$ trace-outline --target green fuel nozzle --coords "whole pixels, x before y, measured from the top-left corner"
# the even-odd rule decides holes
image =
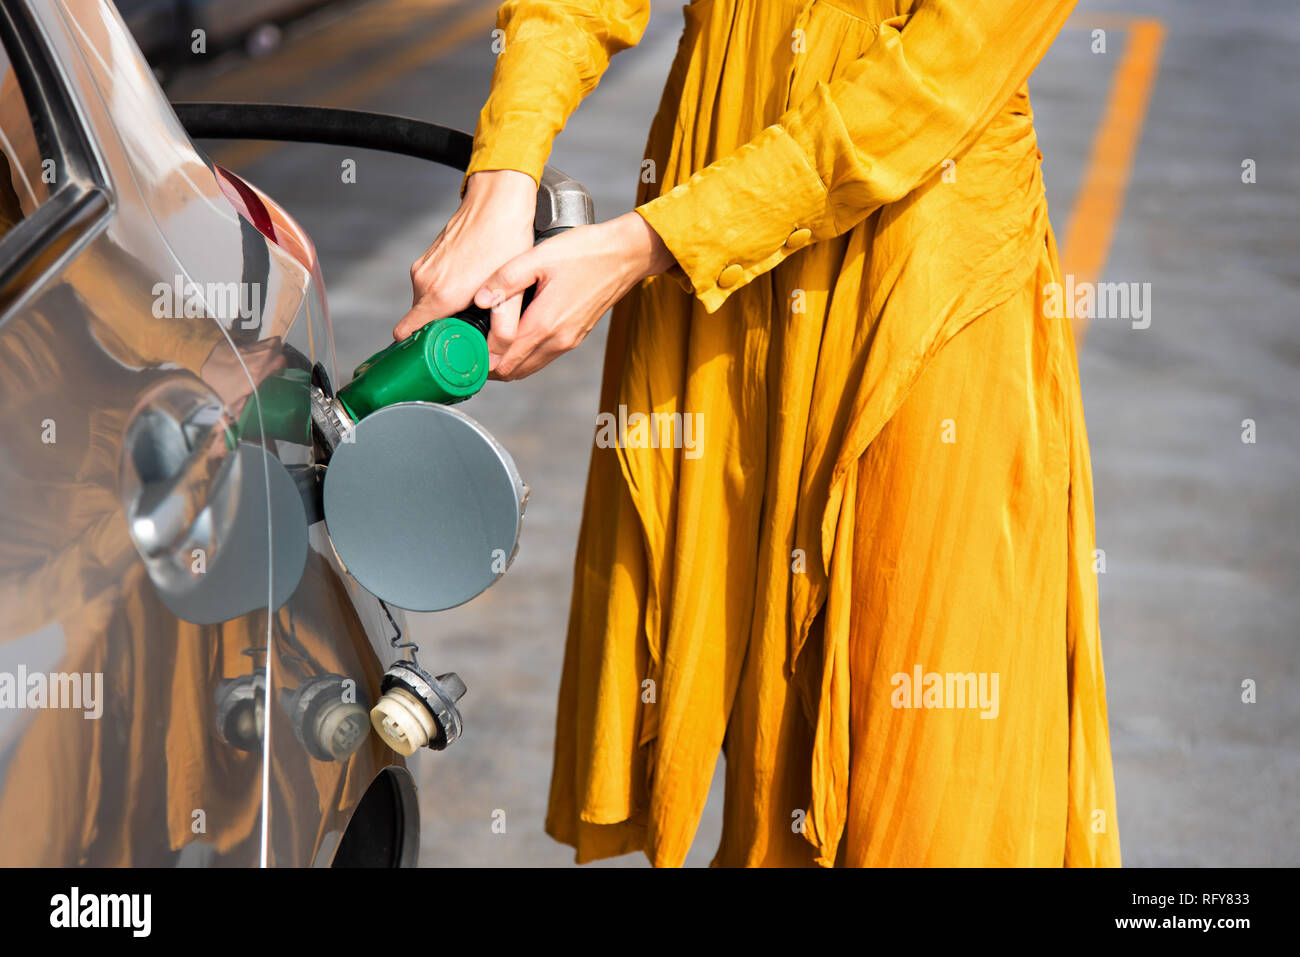
[[[487,380],[489,358],[486,340],[489,328],[489,313],[471,304],[458,314],[429,323],[405,339],[393,343],[366,359],[354,371],[352,380],[332,397],[314,389],[312,396],[312,417],[329,447],[334,449],[356,423],[381,408],[404,402],[421,401],[447,405],[462,402],[479,392]]]
[[[404,401],[424,401],[451,404],[463,401],[477,393],[485,383],[488,372],[488,351],[484,333],[478,326],[459,317],[448,317],[428,324],[404,340],[395,342],[366,360],[356,368],[351,382],[339,390],[337,397],[355,422],[380,408]]]

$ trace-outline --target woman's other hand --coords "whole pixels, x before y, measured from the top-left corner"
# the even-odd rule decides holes
[[[476,305],[491,309],[492,330],[500,351],[492,348],[491,377],[502,380],[516,380],[535,373],[558,356],[576,347],[607,311],[641,280],[664,272],[674,264],[673,257],[657,234],[639,214],[632,212],[603,223],[572,228],[541,243],[505,263],[486,279],[473,298]],[[536,282],[537,290],[522,318],[516,319],[520,294]]]
[[[477,171],[467,179],[465,198],[428,250],[412,265],[413,306],[394,328],[394,339],[402,340],[430,322],[452,315],[466,307],[493,270],[532,247],[537,185],[529,175],[512,170]],[[493,311],[493,329],[488,341],[489,353],[500,357],[514,335],[519,316],[522,290]]]

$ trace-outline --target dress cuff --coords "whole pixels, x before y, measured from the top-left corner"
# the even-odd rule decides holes
[[[729,295],[806,245],[833,237],[837,232],[826,188],[794,139],[780,125],[773,125],[733,153],[696,173],[686,182],[636,208],[675,256],[680,274],[669,271],[687,291],[695,293],[709,313],[715,312]]]

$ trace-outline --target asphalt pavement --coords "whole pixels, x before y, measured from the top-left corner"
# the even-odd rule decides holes
[[[1094,316],[1086,329],[1081,368],[1096,483],[1098,545],[1104,552],[1101,618],[1123,853],[1128,865],[1294,865],[1300,862],[1300,481],[1300,328],[1294,299],[1300,286],[1300,20],[1288,0],[1225,4],[1205,0],[1135,0],[1125,5],[1085,0],[1030,81],[1050,206],[1066,267],[1081,282],[1124,283],[1143,293],[1145,316]],[[466,733],[452,749],[415,761],[422,808],[422,863],[429,865],[561,865],[573,854],[542,833],[573,557],[596,405],[604,325],[579,349],[523,383],[491,384],[465,408],[509,447],[532,490],[519,557],[503,582],[461,609],[409,618],[426,663],[464,677]],[[232,54],[198,64],[174,79],[172,97],[317,103],[404,113],[472,131],[491,78],[493,2],[369,0],[333,5],[287,28],[283,47],[257,62]],[[322,147],[215,144],[213,155],[272,195],[306,226],[321,252],[341,372],[382,346],[410,302],[409,268],[453,211],[460,175],[409,159]],[[601,219],[630,210],[647,130],[682,27],[681,4],[657,1],[641,46],[622,54],[558,139],[551,161],[588,186]],[[719,834],[721,766],[688,864],[708,864]],[[343,160],[356,160],[356,183],[343,183]],[[639,854],[609,863],[641,866]]]

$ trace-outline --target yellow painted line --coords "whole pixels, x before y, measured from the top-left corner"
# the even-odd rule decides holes
[[[264,100],[268,88],[283,89],[291,85],[305,82],[352,53],[417,28],[437,10],[452,4],[457,0],[373,0],[364,6],[340,16],[312,32],[293,36],[287,46],[264,58],[244,61],[233,71],[204,84],[203,98],[209,100]]]
[[[365,73],[359,79],[342,83],[335,88],[339,102],[331,105],[355,105],[365,100],[399,77],[440,57],[475,37],[482,38],[485,52],[489,50],[490,28],[495,25],[498,5],[492,2],[471,12],[446,31],[426,43],[407,49],[397,56]]]
[[[1099,12],[1077,12],[1068,18],[1063,29],[1093,30],[1098,28],[1110,30],[1125,30],[1134,19],[1132,14]]]
[[[1094,134],[1090,156],[1069,216],[1061,255],[1064,273],[1073,275],[1076,283],[1098,281],[1107,260],[1118,221],[1122,212],[1136,152],[1157,74],[1165,33],[1163,22],[1153,19],[1133,19],[1126,22],[1127,43],[1111,87],[1105,111]],[[1087,330],[1089,317],[1076,315],[1073,320],[1076,342],[1081,345]]]
[[[337,107],[349,107],[359,105],[405,74],[425,66],[477,36],[482,38],[486,51],[489,38],[489,28],[496,22],[497,4],[493,2],[486,6],[476,7],[454,24],[425,41],[407,47],[399,53],[352,78],[339,81],[325,91],[317,100],[320,104]],[[260,141],[239,144],[220,151],[214,158],[218,165],[235,169],[246,166],[283,147],[283,143]]]

